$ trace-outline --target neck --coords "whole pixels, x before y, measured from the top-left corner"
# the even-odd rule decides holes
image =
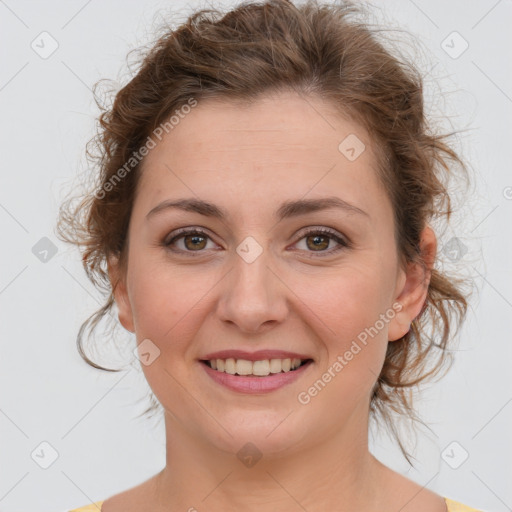
[[[368,451],[368,413],[363,410],[358,415],[356,411],[343,427],[311,442],[279,454],[266,454],[253,465],[244,465],[235,454],[220,450],[208,440],[199,438],[167,414],[165,419],[167,442],[166,466],[156,478],[157,511],[185,510],[190,511],[207,509],[211,512],[239,509],[249,512],[287,512],[301,508],[310,512],[318,510],[336,510],[340,512],[374,510],[382,497],[378,491],[382,483],[384,466]]]

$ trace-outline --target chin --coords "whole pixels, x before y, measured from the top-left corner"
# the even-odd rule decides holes
[[[244,418],[237,421],[226,421],[230,435],[222,429],[216,429],[220,436],[216,437],[210,441],[221,450],[239,455],[243,455],[246,450],[249,454],[253,450],[260,453],[266,457],[288,455],[297,450],[301,440],[303,425],[301,430],[290,417],[286,419],[289,412],[278,414],[271,414],[259,411],[251,413],[245,413]]]

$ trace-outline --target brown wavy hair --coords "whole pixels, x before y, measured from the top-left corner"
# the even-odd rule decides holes
[[[450,219],[452,208],[446,182],[458,169],[467,181],[468,175],[463,159],[445,142],[452,134],[433,134],[427,121],[423,101],[423,78],[418,69],[398,52],[387,48],[380,30],[372,30],[368,23],[358,19],[365,11],[349,1],[326,4],[311,0],[299,5],[287,0],[270,0],[265,2],[245,2],[227,13],[213,8],[196,10],[177,28],[165,27],[162,35],[145,48],[139,49],[138,71],[120,91],[109,91],[115,98],[109,107],[104,105],[95,97],[102,80],[94,85],[95,99],[100,111],[97,135],[87,143],[87,157],[95,168],[93,191],[67,200],[61,206],[57,229],[59,238],[78,246],[83,253],[83,265],[89,278],[105,297],[104,305],[82,324],[77,339],[78,352],[89,365],[107,371],[120,371],[99,366],[85,354],[83,345],[86,331],[91,335],[102,319],[112,320],[113,290],[116,284],[109,281],[107,259],[114,255],[125,271],[127,248],[127,230],[140,171],[140,161],[113,184],[113,180],[159,126],[192,98],[199,102],[205,98],[251,101],[268,92],[286,90],[319,97],[329,102],[341,114],[366,128],[380,156],[378,174],[393,204],[397,249],[401,263],[418,262],[427,268],[419,249],[420,233],[428,222]],[[421,382],[437,375],[451,357],[449,346],[466,315],[468,294],[463,291],[465,282],[438,269],[439,253],[431,275],[425,306],[406,335],[388,345],[385,361],[373,391],[370,404],[371,417],[380,414],[396,439],[404,456],[410,462],[391,417],[393,413],[419,421],[412,405],[412,389]],[[160,405],[150,392],[151,405],[142,414],[154,412]]]

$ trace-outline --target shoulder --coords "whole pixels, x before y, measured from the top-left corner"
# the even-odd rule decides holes
[[[466,505],[448,498],[445,498],[445,499],[447,506],[447,511],[450,512],[483,512],[478,509],[472,508]]]
[[[71,510],[68,512],[101,512],[101,508],[103,503],[103,501],[98,501],[89,505]]]
[[[157,507],[154,499],[156,495],[156,480],[159,475],[156,475],[139,484],[134,487],[114,495],[99,503],[102,504],[101,511],[97,509],[86,509],[83,512],[130,512],[141,510],[152,510]],[[75,512],[82,512],[80,509]]]

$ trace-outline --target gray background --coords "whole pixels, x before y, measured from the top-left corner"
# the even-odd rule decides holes
[[[0,66],[1,152],[0,222],[2,238],[0,257],[0,322],[1,342],[0,375],[0,511],[63,511],[102,499],[140,483],[162,469],[165,459],[163,424],[134,417],[143,411],[147,385],[138,372],[108,373],[89,368],[76,352],[75,337],[81,322],[99,306],[100,296],[81,270],[79,252],[56,239],[54,228],[58,207],[77,172],[86,172],[84,145],[93,134],[96,110],[90,88],[99,78],[127,79],[125,60],[127,51],[147,42],[161,19],[155,14],[161,9],[182,8],[186,3],[145,0],[0,1]],[[466,130],[454,140],[470,165],[474,184],[467,197],[456,195],[458,213],[449,231],[439,235],[439,248],[448,256],[449,267],[474,280],[475,291],[466,323],[460,334],[455,366],[443,380],[428,386],[418,400],[418,411],[431,428],[419,430],[416,445],[417,469],[410,469],[392,441],[385,434],[372,436],[372,450],[386,464],[443,495],[485,510],[500,512],[512,509],[512,442],[509,434],[512,420],[510,317],[512,312],[511,231],[512,209],[512,174],[510,170],[512,83],[510,64],[512,1],[374,0],[376,20],[386,27],[409,30],[425,47],[414,59],[426,74],[426,98],[433,118],[447,129]],[[117,355],[113,352],[103,363],[116,367]],[[130,353],[135,338],[126,336]],[[43,250],[53,243],[56,255]],[[191,1],[193,7],[207,6],[204,2]],[[214,5],[228,6],[235,2],[220,2]],[[59,46],[50,56],[51,44]]]

